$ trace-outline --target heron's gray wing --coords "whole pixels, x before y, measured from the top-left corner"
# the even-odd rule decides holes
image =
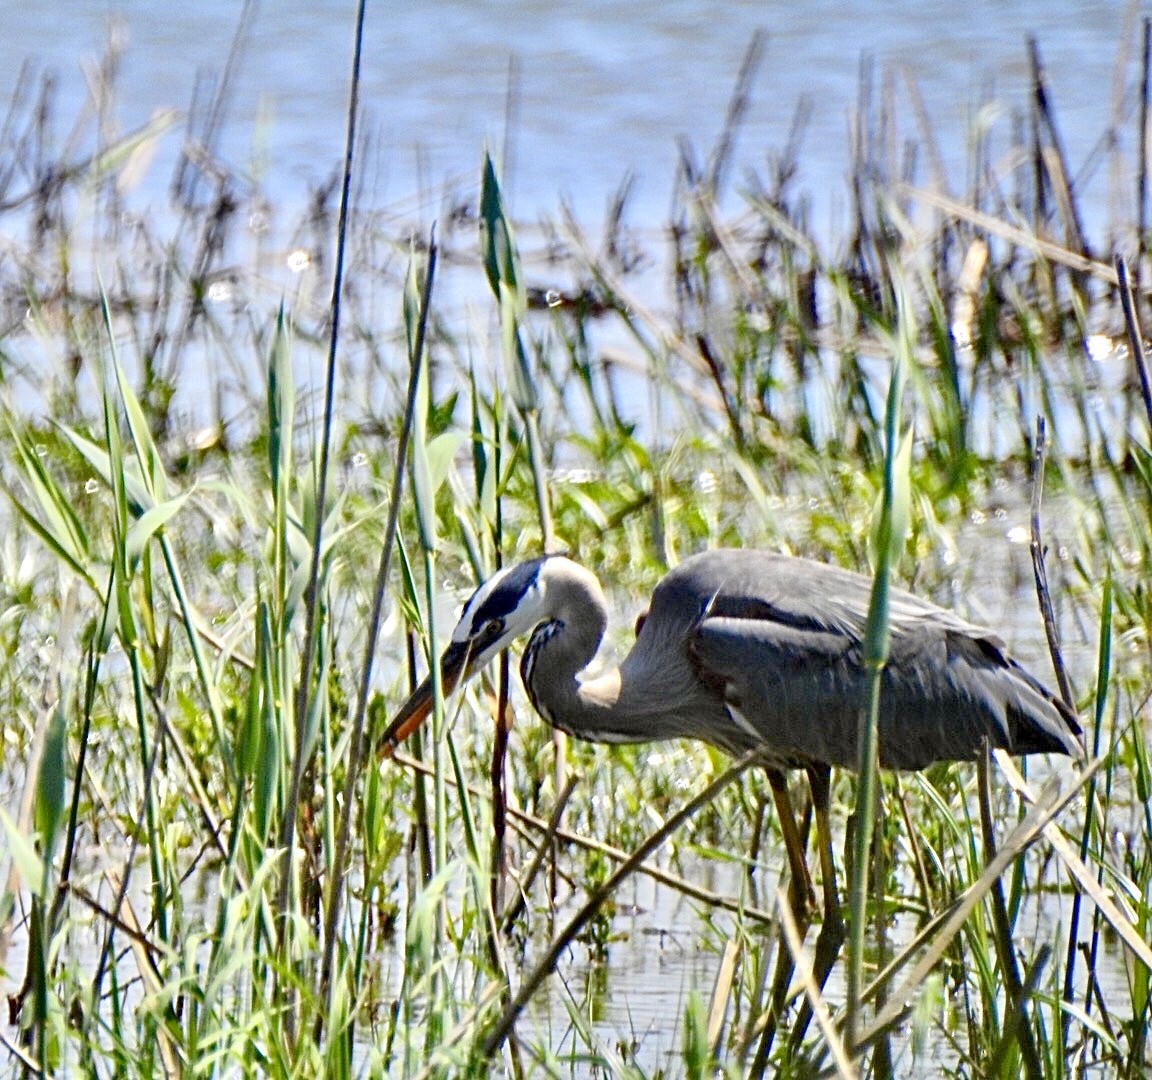
[[[863,684],[857,639],[817,625],[803,626],[790,618],[777,618],[762,604],[754,615],[746,609],[735,614],[715,610],[697,623],[688,642],[688,653],[699,678],[722,696],[748,738],[746,746],[769,746],[785,765],[818,762],[851,767],[855,761],[857,703],[862,700]]]
[[[783,760],[814,761],[850,768],[856,766],[856,729],[866,690],[862,641],[864,619],[853,596],[841,603],[826,601],[816,610],[783,589],[777,602],[744,596],[732,603],[719,596],[694,628],[687,648],[700,678],[715,687],[761,743],[775,747]],[[1011,660],[998,638],[908,594],[893,595],[889,660],[883,675],[880,744],[881,763],[891,768],[918,769],[935,760],[968,760],[978,753],[984,739],[1013,752],[1051,751],[1078,754],[1075,721],[1038,682]]]
[[[720,615],[771,622],[839,634],[858,641],[864,636],[873,583],[871,577],[811,560],[762,551],[739,549],[716,549],[688,559],[664,578],[654,594],[651,615],[659,623],[682,621],[694,622],[703,615]],[[960,632],[988,633],[932,603],[904,590],[892,589],[889,601],[889,620],[894,632],[926,623]]]

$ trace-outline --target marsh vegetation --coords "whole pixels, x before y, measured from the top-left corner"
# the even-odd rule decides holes
[[[179,137],[170,117],[113,140],[101,126],[115,65],[69,139],[54,137],[51,83],[21,85],[0,128],[0,339],[6,507],[0,557],[4,885],[0,952],[11,1009],[2,1037],[11,1071],[48,1075],[489,1075],[692,1076],[840,1072],[1143,1076],[1149,1063],[1152,782],[1147,753],[1152,563],[1152,405],[1141,372],[1148,267],[1144,138],[1112,139],[1112,164],[1132,182],[1127,231],[1091,241],[1035,45],[1031,94],[1012,123],[977,129],[966,177],[943,176],[914,94],[866,71],[854,130],[853,229],[831,249],[813,239],[794,171],[799,135],[758,175],[735,178],[730,147],[760,43],[752,44],[723,137],[706,154],[684,147],[675,212],[659,234],[630,226],[627,184],[595,237],[569,214],[512,229],[487,157],[475,187],[431,221],[397,222],[332,184],[287,225],[191,131],[165,214],[132,207],[131,174],[155,140]],[[447,700],[411,751],[381,763],[374,738],[445,640],[455,603],[498,566],[562,545],[611,584],[626,628],[656,580],[686,554],[717,545],[772,548],[876,572],[997,629],[1077,707],[1091,764],[1033,762],[1025,780],[999,762],[880,777],[867,867],[840,860],[844,880],[865,883],[854,916],[866,934],[828,986],[824,1021],[789,1039],[805,993],[774,1002],[773,973],[782,950],[780,834],[761,775],[696,745],[613,747],[554,742],[504,667]],[[711,978],[664,996],[662,1024],[623,1036],[602,1023],[622,955],[651,949],[632,874],[685,897],[676,932]],[[834,778],[835,830],[849,853],[860,820],[857,778]],[[1133,133],[1147,130],[1147,69],[1114,112]],[[1046,636],[1036,593],[1053,608]],[[1119,269],[1134,298],[1126,321]]]

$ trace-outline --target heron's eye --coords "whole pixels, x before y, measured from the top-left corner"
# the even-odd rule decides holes
[[[484,623],[479,632],[476,636],[477,640],[484,642],[490,642],[498,638],[503,631],[504,627],[503,619],[493,618]]]

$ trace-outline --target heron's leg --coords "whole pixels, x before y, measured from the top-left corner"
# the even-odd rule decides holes
[[[799,926],[807,927],[810,911],[815,901],[815,895],[805,856],[804,845],[801,839],[785,776],[778,769],[768,768],[767,773],[782,833],[792,881],[791,892],[793,909]]]
[[[830,800],[830,768],[825,765],[812,765],[807,770],[812,796],[821,868],[821,880],[824,903],[823,921],[816,941],[813,962],[813,976],[817,986],[822,990],[837,959],[846,936],[837,889],[829,820]],[[799,1047],[811,1019],[811,1003],[806,1000],[792,1031],[791,1042],[794,1049]]]
[[[789,900],[801,939],[806,935],[815,903],[815,897],[804,849],[784,774],[776,769],[768,768],[767,772],[785,845],[790,871]],[[788,991],[794,970],[794,961],[780,934],[775,970],[765,1022],[758,1047],[750,1069],[750,1076],[763,1075],[780,1019],[784,1012],[788,998]]]
[[[845,933],[838,893],[829,819],[830,803],[830,768],[825,765],[814,765],[807,768],[812,795],[819,850],[824,908],[823,923],[816,947],[816,976],[818,985],[822,988],[843,943]],[[821,943],[826,945],[827,957],[822,959]]]

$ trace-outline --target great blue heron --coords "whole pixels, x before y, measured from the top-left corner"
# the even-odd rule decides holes
[[[842,938],[828,826],[829,767],[857,767],[857,727],[867,685],[862,647],[873,582],[865,576],[809,560],[754,550],[715,550],[688,559],[660,580],[631,650],[619,668],[587,680],[580,677],[599,649],[607,624],[607,603],[594,574],[564,556],[545,556],[501,570],[472,594],[441,660],[442,690],[447,694],[519,637],[531,633],[521,664],[522,681],[535,709],[548,723],[581,740],[624,743],[693,737],[735,755],[755,748],[764,753],[794,883],[810,904],[811,884],[782,770],[804,767],[809,776],[820,851],[827,944],[833,940],[832,960]],[[1011,658],[998,636],[908,592],[892,589],[889,604],[890,655],[882,673],[878,760],[887,768],[914,770],[938,761],[975,759],[986,744],[1017,754],[1048,752],[1081,756],[1080,731],[1074,712]],[[388,754],[428,715],[433,698],[428,679],[409,698],[381,738]]]

